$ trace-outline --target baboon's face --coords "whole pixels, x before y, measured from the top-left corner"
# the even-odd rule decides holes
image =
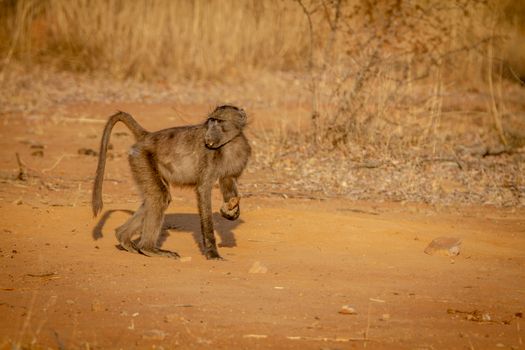
[[[227,143],[237,136],[242,130],[246,123],[246,114],[243,110],[233,106],[222,106],[216,108],[215,111],[210,114],[206,123],[207,130],[205,136],[205,143],[208,148],[215,149],[219,148]]]

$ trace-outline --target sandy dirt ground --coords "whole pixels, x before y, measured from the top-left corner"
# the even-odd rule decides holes
[[[0,168],[3,176],[0,185],[0,349],[34,348],[73,349],[164,349],[179,348],[238,349],[271,348],[296,349],[338,349],[359,348],[382,349],[524,349],[525,323],[522,317],[525,306],[525,209],[470,206],[437,208],[418,204],[357,202],[341,199],[310,200],[285,198],[281,196],[250,196],[241,200],[241,219],[231,223],[216,214],[220,205],[218,189],[214,190],[214,213],[219,249],[226,261],[207,261],[199,250],[200,234],[194,195],[189,189],[172,189],[173,201],[167,212],[162,239],[163,248],[178,251],[182,259],[150,258],[117,250],[114,231],[139,205],[124,155],[132,140],[122,127],[114,128],[112,159],[108,161],[104,189],[104,214],[93,219],[89,205],[90,189],[97,159],[88,150],[97,150],[104,118],[119,107],[135,114],[150,114],[146,127],[152,129],[197,121],[207,106],[186,106],[184,118],[170,117],[166,106],[100,104],[69,106],[69,118],[3,116],[0,132]],[[454,257],[424,254],[427,244],[440,235],[462,238],[461,255]],[[272,174],[259,174],[248,168],[242,179],[240,188],[270,178]],[[26,181],[17,180],[17,152],[28,169]],[[94,120],[84,118],[74,111],[90,110]],[[351,314],[340,313],[344,305],[356,311]]]

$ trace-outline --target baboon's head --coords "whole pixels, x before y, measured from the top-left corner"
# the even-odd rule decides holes
[[[245,111],[234,106],[224,105],[216,108],[208,117],[206,124],[205,145],[211,149],[217,149],[224,145],[240,134],[243,128],[246,124],[247,118]]]

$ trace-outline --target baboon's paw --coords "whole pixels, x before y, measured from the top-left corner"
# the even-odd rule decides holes
[[[138,254],[139,252],[138,250],[132,242],[120,242],[120,244],[116,246],[118,249],[127,251],[131,253],[135,253]]]
[[[240,197],[233,197],[226,203],[227,205],[228,210],[232,210],[237,207],[239,206],[240,201]]]
[[[165,257],[177,259],[181,256],[177,253],[172,251],[160,249],[158,248],[154,248],[152,249],[139,249],[140,253],[149,257]]]
[[[209,249],[205,251],[205,255],[208,260],[225,260],[225,259],[221,257],[216,249]]]
[[[229,208],[228,203],[224,203],[221,208],[220,211],[221,215],[225,218],[229,220],[235,220],[239,217],[240,213],[240,208],[238,205],[231,209]]]

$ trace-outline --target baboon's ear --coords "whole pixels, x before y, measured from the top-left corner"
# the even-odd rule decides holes
[[[244,109],[239,109],[240,119],[243,124],[243,127],[246,123],[247,119],[246,111],[245,113]]]

